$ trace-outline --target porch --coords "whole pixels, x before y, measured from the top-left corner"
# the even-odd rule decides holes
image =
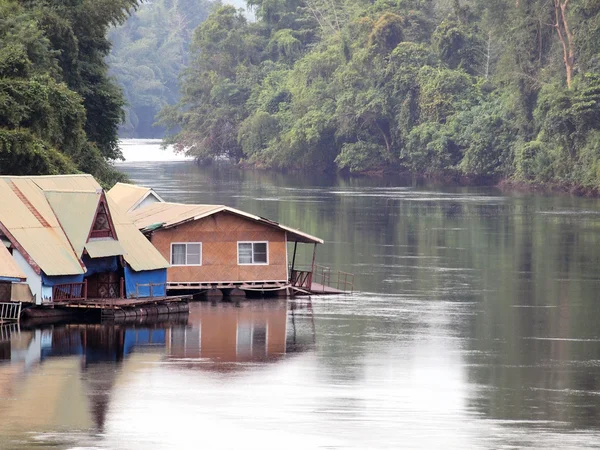
[[[53,286],[53,300],[43,304],[47,306],[56,306],[78,308],[105,309],[120,309],[148,305],[165,304],[184,301],[192,296],[166,296],[166,283],[136,283],[135,288],[135,293],[127,297],[124,278],[122,276],[119,281],[112,284],[99,292],[108,292],[107,296],[88,296],[88,281],[86,278],[83,282],[60,284]]]
[[[333,271],[328,267],[316,264],[316,252],[317,244],[314,244],[312,259],[312,263],[310,267],[300,266],[296,267],[297,246],[298,242],[294,242],[294,248],[292,260],[289,269],[290,278],[289,282],[294,294],[307,295],[324,295],[347,294],[353,293],[354,285],[354,274],[341,271]]]

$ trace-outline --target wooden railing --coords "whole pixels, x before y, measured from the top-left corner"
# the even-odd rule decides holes
[[[13,321],[18,322],[20,318],[22,306],[21,302],[16,303],[0,303],[0,323],[4,322]]]
[[[53,287],[53,302],[59,302],[77,300],[87,300],[87,281],[85,280],[84,282],[76,283],[58,284]]]
[[[312,286],[312,272],[303,270],[292,270],[291,275],[290,282],[292,286],[298,287],[310,290]]]
[[[332,272],[330,268],[325,266],[315,265],[315,271],[313,277],[314,281],[322,286],[324,292],[326,287],[330,287],[346,293],[352,293],[354,288],[354,274],[341,271],[336,271]],[[317,292],[314,288],[312,292]]]
[[[320,285],[324,292],[326,287],[330,287],[348,293],[352,293],[354,288],[354,274],[341,271],[336,271],[332,272],[330,268],[319,265],[314,265],[314,271],[304,270],[291,270],[290,285],[309,290],[313,292],[319,292],[316,284]]]

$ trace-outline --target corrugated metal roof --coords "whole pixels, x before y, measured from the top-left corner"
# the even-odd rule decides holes
[[[141,233],[117,204],[107,197],[108,206],[115,228],[118,240],[91,241],[86,244],[102,190],[100,186],[91,175],[67,175],[63,176],[0,177],[0,222],[43,272],[49,275],[59,275],[82,274],[85,270],[80,258],[85,247],[92,257],[112,256],[122,254],[134,271],[153,270],[168,267],[168,263],[155,248]]]
[[[138,229],[124,211],[111,197],[107,196],[107,200],[113,221],[119,241],[125,252],[124,258],[134,271],[151,270],[166,268],[170,265],[158,251]]]
[[[94,192],[49,191],[44,193],[48,202],[61,225],[78,257],[82,256],[84,248],[90,232],[92,222],[95,216],[101,194]]]
[[[64,239],[59,238],[58,232],[54,229],[42,228],[16,228],[10,230],[14,237],[46,275],[50,276],[83,274],[85,272],[78,259],[75,255],[70,245],[65,245]]]
[[[84,273],[80,260],[74,253],[66,236],[51,209],[44,195],[34,190],[31,180],[24,177],[0,177],[0,221],[35,262],[47,275],[57,275],[80,274]]]
[[[114,187],[107,192],[107,196],[110,196],[124,211],[128,212],[132,210],[142,202],[149,195],[154,195],[160,202],[164,201],[150,188],[124,183],[117,183]]]
[[[91,258],[97,258],[122,255],[126,253],[118,240],[110,239],[92,239],[85,244],[85,249]]]
[[[298,230],[258,216],[239,210],[222,205],[195,205],[163,202],[146,206],[128,214],[139,229],[143,229],[161,223],[163,228],[167,228],[187,222],[204,218],[219,212],[227,212],[259,222],[271,227],[280,229],[288,233],[288,240],[306,243],[324,243],[321,239]]]
[[[53,190],[85,192],[95,192],[102,189],[98,182],[94,178],[92,175],[86,174],[76,174],[72,175],[61,175],[43,176],[27,177],[34,181],[42,190]],[[11,177],[13,180],[20,177]]]
[[[133,221],[137,227],[141,229],[157,223],[161,223],[166,227],[177,225],[187,221],[191,221],[196,217],[216,212],[224,207],[221,205],[200,205],[171,203],[166,202],[152,204],[131,212],[129,216]]]
[[[0,277],[16,279],[22,281],[26,279],[26,276],[18,266],[12,256],[9,252],[4,245],[0,245]]]

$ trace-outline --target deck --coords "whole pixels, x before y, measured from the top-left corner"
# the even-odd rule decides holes
[[[304,287],[293,287],[294,291],[298,294],[311,295],[331,295],[348,294],[349,292],[338,289],[330,286],[324,285],[314,282],[313,281],[310,288]]]
[[[353,293],[354,287],[354,275],[352,274],[340,271],[333,272],[330,268],[318,265],[314,265],[311,270],[303,270],[291,269],[291,286],[295,295],[328,295],[349,294]]]
[[[284,290],[290,286],[289,282],[281,281],[269,281],[251,282],[246,281],[242,282],[168,282],[166,286],[168,290],[191,290],[206,291],[214,289],[238,289],[246,291],[273,291]]]

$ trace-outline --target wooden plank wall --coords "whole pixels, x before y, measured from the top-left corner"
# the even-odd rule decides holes
[[[11,299],[11,288],[12,284],[9,282],[0,282],[0,302],[9,302]]]
[[[170,252],[172,242],[202,242],[202,266],[177,266],[168,268],[168,282],[214,282],[265,281],[287,281],[287,262],[285,232],[227,212],[221,212],[205,218],[169,229],[156,231],[152,234],[151,241],[163,256],[170,262],[171,258]],[[268,265],[238,265],[237,256],[237,241],[268,241]]]

